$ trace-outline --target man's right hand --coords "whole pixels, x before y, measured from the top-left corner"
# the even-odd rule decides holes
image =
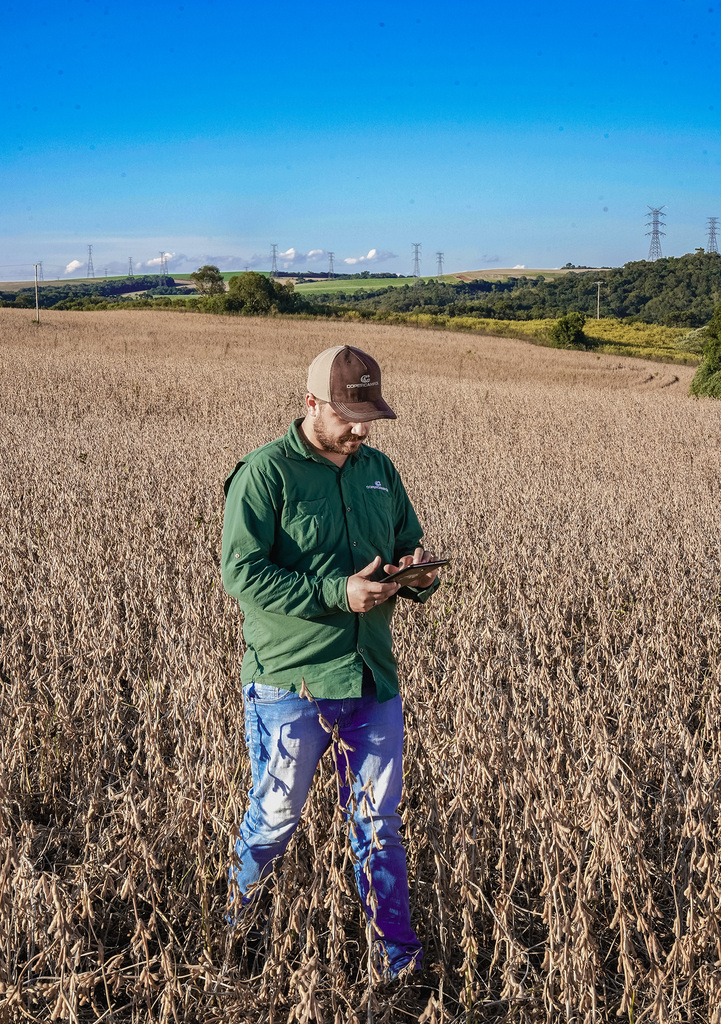
[[[399,584],[374,582],[371,578],[379,568],[382,559],[378,555],[371,563],[355,574],[348,577],[346,586],[348,602],[352,611],[358,613],[366,613],[376,605],[380,604],[396,594],[400,588]]]

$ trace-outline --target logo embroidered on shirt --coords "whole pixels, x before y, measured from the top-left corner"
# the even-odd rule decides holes
[[[366,489],[373,489],[388,492],[388,488],[381,485],[381,483],[378,479],[374,484],[366,485]]]

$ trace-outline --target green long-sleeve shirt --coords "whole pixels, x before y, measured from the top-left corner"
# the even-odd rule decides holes
[[[423,533],[399,475],[388,457],[365,444],[340,467],[315,453],[301,435],[298,420],[292,423],[286,435],[251,452],[236,466],[225,482],[226,503],[222,549],[222,577],[226,591],[237,599],[244,616],[243,630],[247,649],[241,669],[241,683],[260,682],[299,692],[303,680],[316,698],[340,698],[361,695],[364,662],[371,670],[381,702],[398,694],[397,667],[392,651],[390,623],[396,601],[392,598],[363,614],[351,612],[346,595],[346,580],[380,555],[382,562],[396,564],[403,555],[412,554]],[[399,594],[423,603],[435,589],[438,581],[426,589],[404,587]]]

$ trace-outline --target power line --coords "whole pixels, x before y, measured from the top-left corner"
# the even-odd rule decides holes
[[[411,243],[414,250],[414,259],[413,276],[417,278],[420,277],[420,255],[421,243]]]
[[[708,217],[708,238],[706,251],[709,252],[719,253],[716,235],[716,228],[719,218],[717,217]]]
[[[661,212],[665,207],[653,208],[649,206],[648,209],[653,219],[645,224],[652,227],[652,231],[645,234],[652,237],[649,250],[648,260],[653,261],[662,258],[662,254],[660,241],[660,237],[665,236],[665,232],[661,231],[660,227],[665,225],[663,219],[666,215]]]

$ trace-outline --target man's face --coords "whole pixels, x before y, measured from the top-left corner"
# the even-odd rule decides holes
[[[319,403],[313,421],[313,427],[316,445],[322,450],[342,455],[351,455],[357,452],[369,435],[371,426],[367,422],[355,423],[349,421],[337,414],[328,403]]]

